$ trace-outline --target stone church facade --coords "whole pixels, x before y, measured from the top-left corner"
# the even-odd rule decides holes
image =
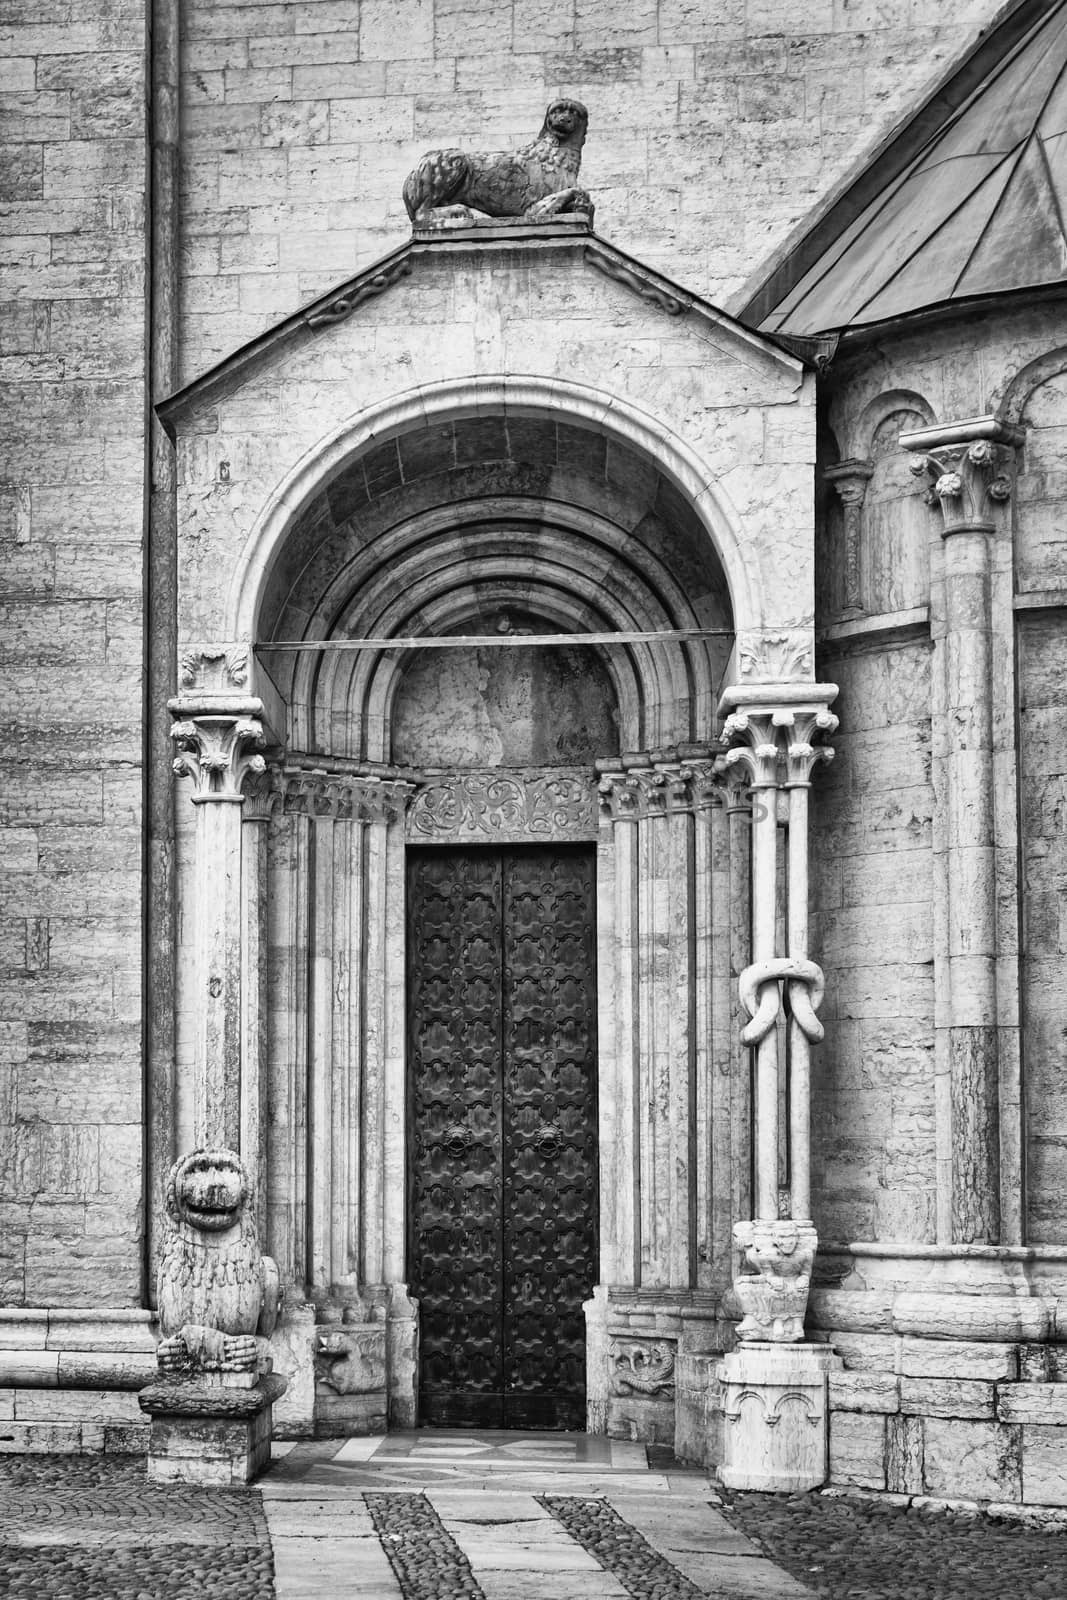
[[[1067,1416],[1058,1318],[1067,1284],[1067,1106],[1062,1091],[1064,537],[1067,5],[975,1],[926,26],[902,3],[617,4],[592,0],[310,0],[228,5],[40,0],[7,30],[3,365],[11,387],[2,501],[6,634],[0,1151],[0,1444],[4,1449],[144,1449],[137,1392],[155,1373],[154,1277],[170,1165],[199,1145],[237,1150],[252,1176],[258,1233],[280,1273],[275,1431],[294,1437],[411,1426],[570,1427],[659,1442],[746,1483],[743,1438],[794,1413],[766,1485],[816,1484],[1067,1505]],[[404,215],[402,182],[424,150],[517,148],[561,98],[589,108],[580,182],[597,208],[513,217]]]

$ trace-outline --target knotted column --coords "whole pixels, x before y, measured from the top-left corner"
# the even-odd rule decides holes
[[[804,1318],[818,1236],[810,1217],[810,1048],[824,1033],[816,1014],[823,995],[823,973],[808,954],[808,789],[814,761],[832,755],[814,741],[833,732],[838,722],[826,707],[837,691],[832,685],[811,685],[806,695],[790,686],[792,704],[757,703],[749,690],[746,705],[727,719],[723,736],[726,768],[744,772],[752,792],[752,960],[739,976],[739,996],[749,1019],[741,1031],[742,1042],[756,1050],[754,1219],[736,1222],[733,1235],[741,1258],[733,1289],[744,1316],[736,1331],[740,1342],[717,1369],[725,1433],[720,1478],[728,1487],[776,1491],[809,1489],[824,1481],[826,1470],[826,1373],[841,1362],[825,1345],[804,1344]],[[787,1001],[784,1037],[788,1042],[789,1078],[790,1184],[780,1189],[779,1101],[785,1063],[781,1053],[783,1001]],[[786,951],[779,950],[779,819],[786,820]]]
[[[934,629],[939,671],[934,718],[934,760],[941,777],[941,827],[948,905],[947,991],[938,1030],[947,1030],[951,1144],[951,1235],[953,1243],[998,1242],[1000,1235],[1000,1141],[996,923],[991,584],[995,505],[1011,495],[1007,448],[1022,439],[1019,431],[990,416],[901,434],[901,446],[915,453],[912,472],[930,479],[927,502],[940,508],[943,520],[943,623]]]

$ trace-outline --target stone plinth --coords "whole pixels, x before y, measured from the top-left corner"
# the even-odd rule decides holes
[[[150,1481],[210,1485],[238,1485],[250,1482],[269,1465],[272,1430],[272,1406],[286,1390],[286,1379],[273,1374],[263,1377],[250,1388],[236,1388],[204,1383],[153,1383],[139,1393],[139,1405],[151,1418],[147,1474]]]
[[[842,1368],[842,1360],[826,1345],[750,1342],[725,1356],[717,1371],[723,1417],[723,1456],[718,1475],[724,1486],[735,1489],[792,1492],[814,1489],[824,1482],[827,1475],[827,1373]]]

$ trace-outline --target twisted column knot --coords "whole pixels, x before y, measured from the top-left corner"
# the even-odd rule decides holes
[[[741,973],[738,981],[739,997],[750,1018],[740,1034],[744,1044],[758,1045],[771,1030],[777,1019],[780,1007],[779,982],[786,982],[792,1014],[804,1036],[812,1043],[821,1042],[825,1031],[816,1014],[824,996],[825,986],[823,970],[811,960],[785,957],[751,964]]]

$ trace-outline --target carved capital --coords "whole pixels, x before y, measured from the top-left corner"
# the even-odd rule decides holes
[[[262,723],[256,717],[217,712],[179,720],[172,725],[171,733],[179,752],[173,763],[175,774],[192,778],[194,784],[193,803],[219,802],[242,803],[243,785],[250,775],[264,773],[266,764],[260,752],[267,742]]]
[[[794,787],[809,784],[812,768],[817,760],[832,760],[832,751],[814,740],[832,734],[838,726],[838,719],[824,706],[785,706],[772,708],[752,708],[735,712],[727,718],[720,741],[726,748],[724,759],[727,769],[735,769],[744,774],[744,783],[751,788]]]
[[[603,775],[598,786],[602,817],[607,821],[624,822],[697,811],[721,803],[723,780],[717,760],[658,764]]]
[[[900,444],[914,456],[910,469],[915,476],[928,479],[926,504],[940,507],[944,518],[943,534],[966,531],[990,531],[993,527],[993,506],[1011,498],[1014,449],[1023,439],[1022,431],[991,416],[900,434]]]

